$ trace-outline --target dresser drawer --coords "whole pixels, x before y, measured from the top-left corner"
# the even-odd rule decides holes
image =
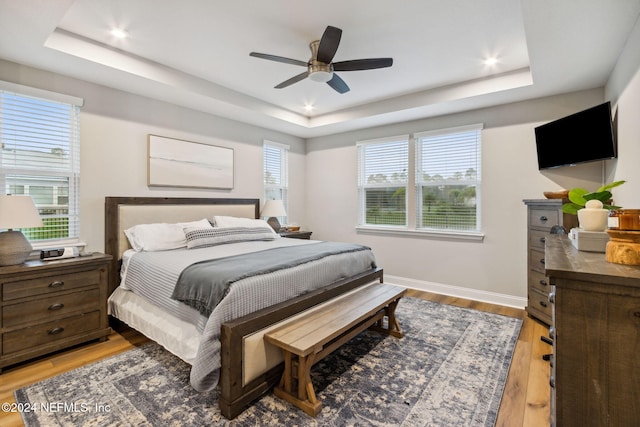
[[[2,283],[2,301],[9,301],[25,297],[30,297],[40,295],[44,295],[65,290],[73,289],[90,285],[100,285],[102,272],[99,268],[90,270],[70,271],[67,273],[54,274],[33,278],[7,282]]]
[[[545,274],[539,272],[531,269],[528,275],[528,281],[529,289],[534,289],[547,295],[551,290],[549,285],[549,281]]]
[[[545,254],[544,250],[536,249],[529,249],[529,268],[540,273],[544,275],[545,273],[545,266],[544,262]]]
[[[529,226],[533,227],[542,228],[549,230],[552,226],[560,224],[560,212],[556,209],[529,209]]]
[[[49,344],[56,341],[65,339],[82,333],[100,329],[100,311],[95,311],[90,313],[78,315],[56,320],[6,333],[2,334],[3,346],[3,355],[17,352],[35,347]]]
[[[529,248],[536,248],[544,250],[545,241],[549,235],[550,235],[548,231],[533,230],[529,230]]]
[[[543,316],[545,321],[550,322],[552,315],[552,305],[549,301],[548,297],[548,293],[543,293],[535,291],[530,289],[528,293],[528,305],[529,303],[528,311],[533,310]]]
[[[9,328],[18,325],[33,322],[41,322],[57,317],[65,317],[68,313],[81,312],[87,312],[100,309],[100,290],[96,287],[91,289],[71,293],[61,294],[57,293],[45,298],[7,305],[3,308],[2,319],[2,327]]]

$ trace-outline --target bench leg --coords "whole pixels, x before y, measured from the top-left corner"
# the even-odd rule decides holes
[[[274,394],[280,398],[298,407],[311,416],[315,417],[321,410],[322,404],[317,398],[311,380],[310,371],[314,361],[315,354],[311,354],[305,357],[298,357],[297,370],[297,394],[293,393],[292,379],[295,366],[291,359],[292,355],[289,351],[283,350],[283,354],[285,359],[285,369],[279,386],[274,389]]]
[[[370,327],[370,329],[383,333],[391,335],[397,338],[403,338],[403,333],[399,323],[395,315],[395,310],[396,310],[399,299],[390,303],[385,309],[385,315],[388,321],[387,327],[383,327],[383,318]]]

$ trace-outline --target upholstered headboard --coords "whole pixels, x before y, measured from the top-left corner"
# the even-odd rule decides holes
[[[260,199],[207,198],[173,198],[151,197],[105,197],[105,252],[113,256],[112,266],[109,279],[110,283],[109,294],[119,285],[119,272],[122,254],[131,247],[123,231],[137,224],[164,223],[172,223],[194,221],[205,218],[210,219],[215,215],[223,215],[250,218],[259,218]]]

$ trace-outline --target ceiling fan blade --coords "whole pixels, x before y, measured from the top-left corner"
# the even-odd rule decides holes
[[[332,79],[328,81],[327,82],[328,85],[338,92],[338,93],[343,94],[349,91],[350,89],[346,83],[336,74],[334,72]]]
[[[307,67],[308,63],[303,61],[274,55],[266,54],[255,52],[251,52],[250,55],[251,56],[259,58],[278,62]]]
[[[319,61],[327,64],[331,63],[332,60],[338,48],[340,42],[342,31],[341,29],[331,26],[327,26],[320,41],[318,48],[317,59]]]
[[[370,59],[365,59],[342,61],[333,63],[333,67],[334,71],[349,71],[366,70],[373,69],[384,68],[392,66],[393,62],[393,58],[372,58]]]
[[[293,77],[275,86],[275,88],[279,89],[287,87],[302,80],[308,76],[310,72],[306,71]]]

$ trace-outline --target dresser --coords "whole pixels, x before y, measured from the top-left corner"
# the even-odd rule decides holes
[[[545,260],[546,270],[552,290],[550,297],[552,304],[552,327],[549,332],[553,340],[553,356],[551,378],[551,424],[559,427],[574,426],[640,426],[640,266],[629,266],[607,262],[603,253],[577,251],[566,236],[552,236],[546,240]]]
[[[547,325],[551,325],[551,307],[548,300],[550,288],[545,272],[545,241],[550,234],[551,228],[556,225],[563,226],[568,232],[572,227],[578,227],[577,216],[563,213],[561,209],[563,203],[568,201],[561,199],[529,199],[523,201],[528,208],[527,237],[527,255],[528,259],[527,268],[527,293],[528,301],[526,309],[529,315],[538,319]]]
[[[0,372],[5,367],[38,356],[62,349],[94,339],[105,339],[112,332],[108,325],[107,308],[106,304],[109,266],[112,257],[101,253],[88,256],[50,261],[29,261],[20,265],[0,267]]]

